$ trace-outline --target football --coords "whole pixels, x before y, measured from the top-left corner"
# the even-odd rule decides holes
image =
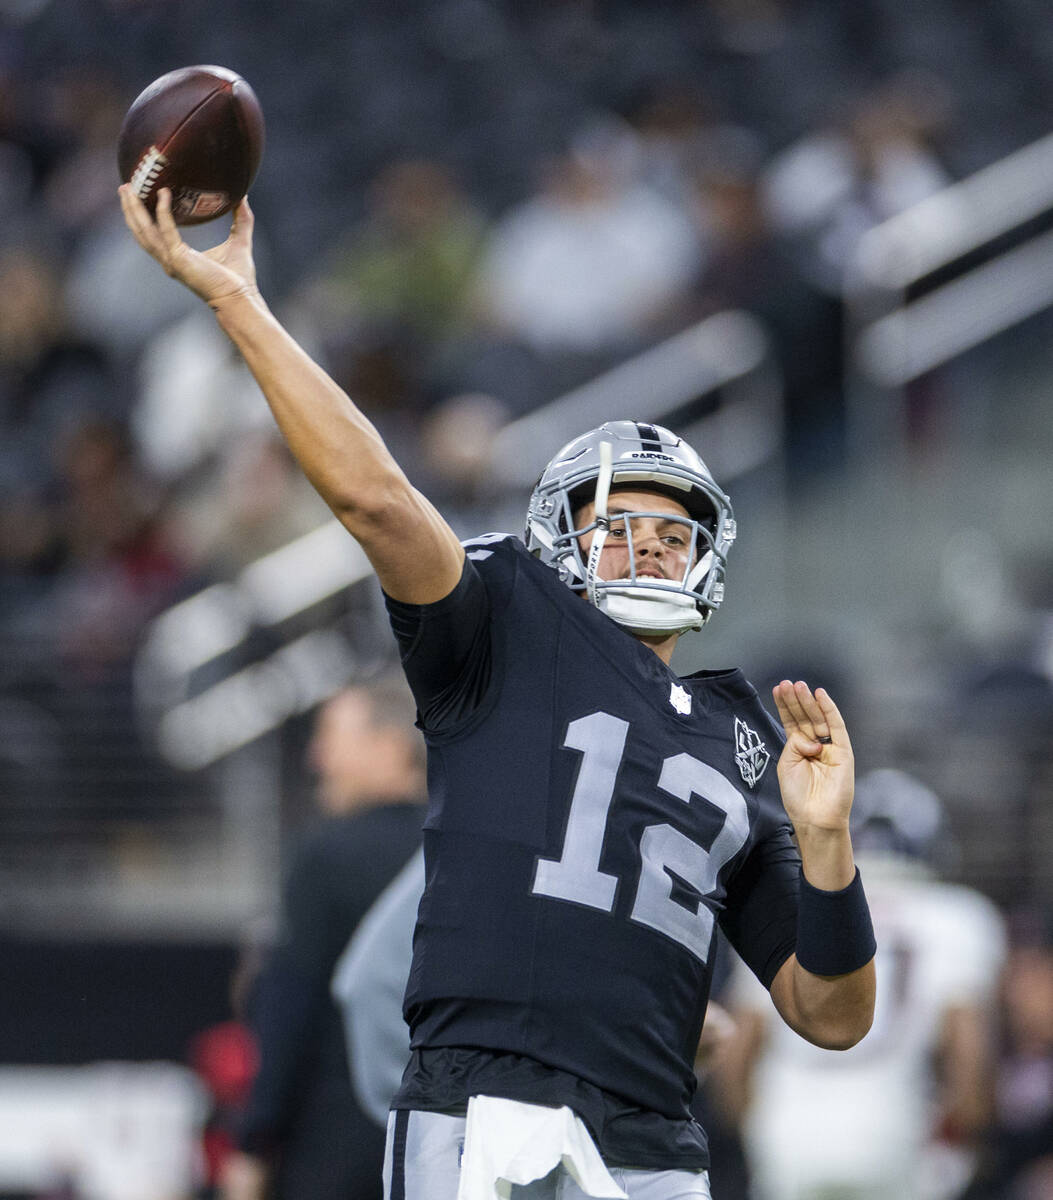
[[[179,68],[156,79],[134,100],[124,118],[118,137],[118,165],[122,181],[129,182],[152,214],[155,210],[157,194],[161,187],[171,188],[173,217],[178,225],[199,225],[232,211],[247,192],[258,170],[264,147],[264,122],[261,107],[253,90],[241,76],[223,67],[202,65]]]

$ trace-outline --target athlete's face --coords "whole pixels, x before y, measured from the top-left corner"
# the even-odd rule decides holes
[[[619,514],[642,512],[663,514],[658,516],[639,516],[631,519],[632,551],[637,576],[679,580],[685,576],[691,551],[691,526],[672,518],[688,518],[687,509],[669,496],[644,489],[612,491],[608,504],[611,526],[600,556],[598,575],[603,580],[624,579],[630,577],[630,551],[625,518],[619,519]],[[578,528],[592,523],[596,505],[589,501],[574,515]],[[587,558],[594,532],[589,532],[580,538],[583,556]]]

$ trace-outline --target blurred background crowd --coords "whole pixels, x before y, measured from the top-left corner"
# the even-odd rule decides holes
[[[345,682],[384,670],[395,652],[374,585],[286,454],[259,394],[208,315],[132,243],[117,209],[116,133],[129,102],[158,74],[193,62],[227,65],[250,81],[266,114],[268,143],[253,191],[261,288],[275,311],[375,421],[408,473],[465,534],[520,527],[533,472],[570,436],[607,417],[636,416],[686,431],[732,497],[740,523],[724,610],[680,655],[680,669],[741,664],[760,689],[788,674],[825,684],[844,707],[863,769],[899,766],[940,794],[956,848],[943,873],[982,892],[1006,919],[1010,949],[991,997],[1021,993],[1011,968],[1053,972],[1053,501],[1053,266],[1053,25],[1039,0],[863,0],[846,6],[810,0],[229,0],[0,0],[0,939],[7,983],[0,996],[0,1061],[23,1067],[187,1060],[193,1035],[230,1015],[228,983],[256,917],[273,913],[289,838],[312,812],[305,749],[316,707]],[[1034,1074],[990,1118],[1047,1131],[1053,1106],[1053,988],[1027,986],[1047,1003],[1028,1023]],[[990,1038],[1007,1063],[1017,1054],[1006,1009],[996,1012]],[[121,1183],[67,1185],[68,1194],[122,1200]],[[214,244],[223,232],[209,225],[188,232],[194,246]]]

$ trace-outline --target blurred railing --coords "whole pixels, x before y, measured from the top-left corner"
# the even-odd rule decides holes
[[[504,427],[493,446],[493,476],[506,489],[527,495],[549,459],[573,437],[607,420],[626,417],[657,422],[672,427],[694,446],[703,447],[707,464],[718,479],[732,481],[763,463],[777,461],[783,435],[781,383],[767,333],[758,320],[744,311],[725,311],[707,319]]]
[[[902,452],[906,435],[905,388],[920,377],[1053,305],[1053,135],[1049,135],[935,194],[866,232],[847,266],[845,279],[847,390],[851,452],[858,466]]]
[[[1019,563],[1053,560],[1048,455],[1053,436],[1053,406],[1048,400],[1053,354],[1033,348],[1020,327],[1053,307],[1053,133],[962,180],[866,232],[847,267],[844,286],[849,464],[861,503],[889,515],[868,544],[871,558],[902,573],[903,559],[915,545],[947,558],[950,539],[985,547],[983,564],[967,581],[978,600],[998,595],[999,609],[986,608],[990,680],[968,695],[955,691],[955,664],[947,662],[943,704],[870,713],[866,732],[873,748],[886,744],[887,756],[931,781],[952,812],[959,841],[960,875],[1008,906],[1028,901],[1053,904],[1053,883],[1046,865],[1053,850],[1053,722],[1049,699],[1050,662],[1041,663],[1041,636],[1029,650],[1011,578]],[[922,413],[934,403],[940,415],[940,440],[927,442]],[[924,512],[897,507],[895,492],[927,507]],[[1033,342],[1048,346],[1048,315]],[[946,532],[942,545],[925,537],[941,524]],[[927,619],[933,629],[941,617],[937,603]],[[926,599],[903,591],[918,607]],[[1014,342],[994,341],[1013,330]]]

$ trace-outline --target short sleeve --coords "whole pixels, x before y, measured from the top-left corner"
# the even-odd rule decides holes
[[[451,593],[433,604],[412,605],[384,596],[392,628],[399,646],[402,665],[417,705],[421,728],[426,732],[437,732],[455,723],[472,711],[484,695],[490,678],[491,660],[489,631],[490,601],[486,587],[472,561],[466,558],[459,582]]]
[[[769,987],[779,969],[796,947],[796,939],[800,858],[787,824],[778,823],[767,817],[767,828],[729,884],[726,908],[720,918],[720,926],[732,946],[765,987]]]

